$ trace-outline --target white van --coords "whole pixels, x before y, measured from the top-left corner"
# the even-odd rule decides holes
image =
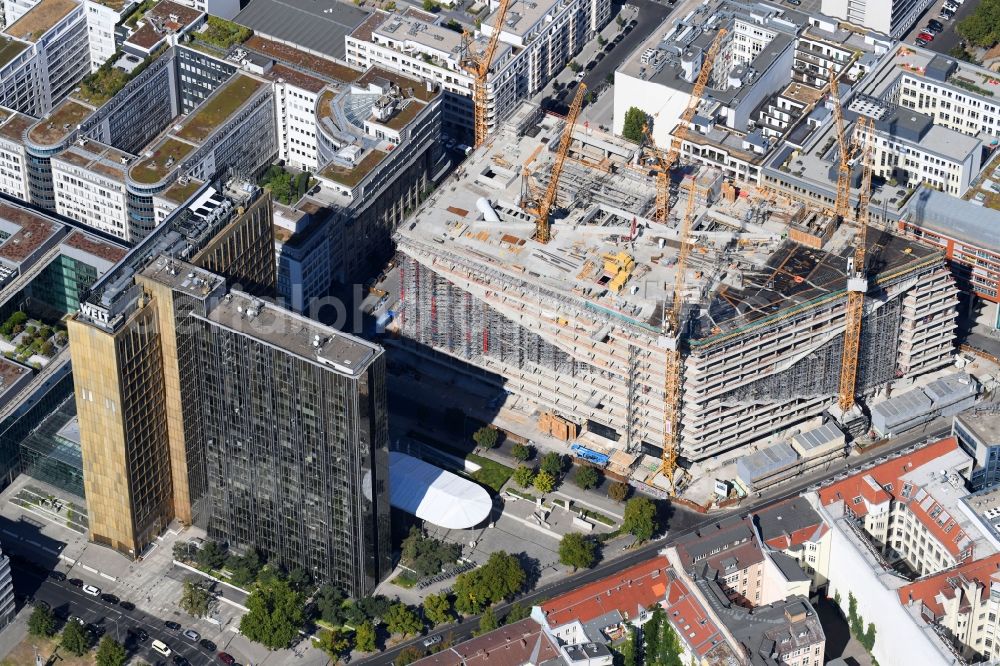
[[[161,641],[154,639],[151,644],[152,649],[163,656],[170,656],[172,652],[170,648],[166,644]]]

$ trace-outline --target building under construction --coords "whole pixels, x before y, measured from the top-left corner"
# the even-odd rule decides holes
[[[521,205],[546,187],[565,122],[526,107],[443,184],[400,231],[397,240],[403,254],[399,343],[416,352],[501,379],[505,389],[536,403],[539,415],[575,424],[577,432],[596,432],[609,450],[654,453],[663,445],[666,342],[664,319],[672,304],[678,253],[678,217],[686,214],[688,181],[675,189],[666,223],[654,221],[656,187],[653,171],[634,145],[577,125],[560,180],[548,244],[534,241],[535,220]],[[799,205],[768,200],[753,190],[738,191],[716,171],[706,168],[694,174],[693,218],[681,333],[684,355],[680,455],[694,462],[743,445],[821,413],[836,403],[845,328],[847,269],[854,229]],[[871,395],[895,379],[916,377],[950,363],[953,349],[957,293],[941,254],[895,236],[870,232],[868,291],[858,367],[858,395]]]

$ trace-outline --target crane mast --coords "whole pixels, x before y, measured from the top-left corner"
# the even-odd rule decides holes
[[[585,85],[580,83],[565,121],[565,126],[555,158],[546,190],[536,205],[529,204],[525,206],[525,210],[536,217],[536,229],[535,240],[546,244],[550,239],[549,216],[558,192],[558,182],[570,149],[574,128],[581,109],[586,89]],[[522,177],[529,178],[526,168]],[[528,185],[525,189],[530,193],[532,188]]]
[[[465,57],[462,63],[463,68],[473,76],[474,130],[474,147],[478,148],[484,143],[488,132],[488,123],[487,119],[488,101],[487,82],[489,70],[496,52],[502,27],[512,0],[501,0],[496,16],[492,34],[482,54],[475,54],[471,47],[471,37],[467,31],[462,34],[465,48]]]
[[[853,256],[849,258],[847,270],[847,286],[848,296],[845,333],[839,387],[838,405],[842,414],[846,416],[855,407],[855,396],[857,388],[857,373],[865,295],[867,291],[866,266],[866,249],[872,174],[871,153],[873,138],[874,121],[866,117],[860,117],[855,130],[863,145],[861,153],[863,172],[859,196],[859,206],[856,219],[858,228],[854,244]]]

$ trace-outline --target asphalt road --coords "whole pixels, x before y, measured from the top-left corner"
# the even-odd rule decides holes
[[[937,20],[945,25],[945,30],[936,36],[934,40],[924,47],[939,53],[946,54],[961,43],[962,39],[955,29],[956,25],[973,12],[975,7],[979,4],[978,0],[965,0],[953,18],[949,21],[938,19],[938,15],[944,3],[943,0],[936,0],[920,18],[910,32],[903,41],[908,44],[913,44],[916,37],[923,29],[931,19]]]
[[[138,656],[154,666],[173,666],[173,655],[167,658],[150,650],[150,642],[155,638],[167,644],[174,653],[184,657],[194,666],[206,666],[219,663],[216,658],[216,654],[189,640],[179,632],[168,629],[163,620],[137,609],[130,611],[83,593],[81,589],[73,586],[68,581],[56,581],[48,578],[46,573],[32,567],[23,560],[11,558],[12,575],[16,595],[47,602],[58,615],[79,617],[87,623],[93,623],[103,627],[110,636],[127,647],[130,657]],[[150,640],[140,644],[128,640],[127,630],[134,627],[141,628],[149,634]],[[58,627],[62,629],[62,619]]]
[[[874,459],[903,449],[921,441],[939,438],[950,433],[950,424],[933,422],[933,427],[899,437],[892,444],[879,447],[862,456],[834,465],[805,476],[793,485],[780,487],[774,494],[762,496],[729,511],[700,516],[701,520],[695,524],[678,531],[672,530],[665,536],[649,543],[624,556],[607,560],[596,567],[565,578],[559,581],[534,590],[515,599],[513,603],[524,605],[534,605],[545,599],[557,596],[610,575],[618,571],[648,559],[680,538],[708,524],[728,515],[752,513],[763,506],[799,495],[811,487],[845,472],[850,467],[857,468]],[[478,617],[473,617],[456,624],[434,630],[428,634],[400,644],[357,662],[372,666],[390,666],[401,650],[410,646],[419,646],[429,636],[441,636],[456,644],[469,639],[478,625]],[[502,617],[509,608],[510,603],[496,607],[497,616]]]
[[[656,30],[661,28],[665,19],[672,12],[672,7],[652,0],[628,0],[628,4],[635,6],[639,11],[636,18],[637,24],[619,43],[596,64],[594,68],[585,74],[583,81],[590,90],[595,90],[600,86],[604,84],[609,74],[613,74],[627,59],[638,46],[643,42]],[[580,63],[586,67],[587,63]]]

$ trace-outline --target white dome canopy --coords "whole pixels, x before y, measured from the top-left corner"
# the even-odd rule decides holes
[[[462,529],[474,527],[484,521],[489,515],[492,508],[492,500],[488,492],[478,484],[404,453],[391,451],[389,455],[390,503],[393,507],[405,511],[437,526],[448,529]]]

